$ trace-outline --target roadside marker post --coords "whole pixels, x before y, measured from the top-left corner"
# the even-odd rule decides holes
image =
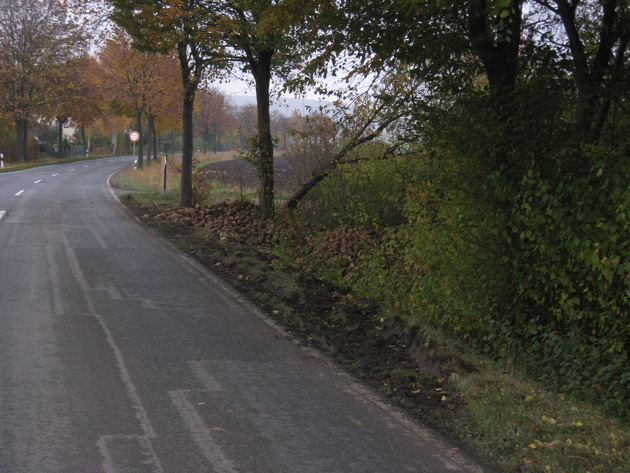
[[[166,155],[162,154],[163,160],[163,166],[164,164],[163,171],[163,193],[166,193],[167,185],[167,159]]]
[[[135,157],[135,145],[138,140],[139,142],[140,137],[140,133],[136,131],[131,131],[129,134],[129,138],[130,140],[133,144],[133,154]],[[136,165],[134,169],[137,169],[137,162],[136,160]]]

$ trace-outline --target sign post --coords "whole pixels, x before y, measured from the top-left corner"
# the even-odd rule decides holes
[[[136,131],[131,131],[129,134],[129,138],[132,143],[133,141],[133,154],[135,157],[135,145],[138,140],[139,142],[140,137],[140,133]],[[137,159],[136,161],[136,167],[137,165]]]
[[[167,156],[165,155],[163,155],[163,167],[164,165],[163,172],[163,193],[166,193],[167,187]]]

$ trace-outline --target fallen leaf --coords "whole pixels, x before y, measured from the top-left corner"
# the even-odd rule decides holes
[[[563,442],[560,440],[554,440],[546,445],[546,448],[555,448],[560,446]]]

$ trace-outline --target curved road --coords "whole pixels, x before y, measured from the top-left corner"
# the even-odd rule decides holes
[[[132,159],[117,158],[56,165],[0,175],[0,473],[115,473],[156,472],[277,473],[460,472],[481,470],[437,438],[378,401],[370,392],[324,359],[290,341],[234,290],[142,227],[123,210],[107,188],[107,177]]]

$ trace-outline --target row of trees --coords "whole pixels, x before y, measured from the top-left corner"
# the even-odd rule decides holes
[[[157,138],[159,132],[181,129],[182,109],[182,79],[177,58],[171,54],[157,54],[132,50],[129,36],[122,31],[100,28],[101,35],[96,54],[87,52],[95,33],[81,19],[81,13],[94,13],[67,2],[32,0],[21,2],[2,0],[0,7],[0,122],[3,132],[4,153],[9,160],[19,162],[27,160],[29,148],[33,157],[37,152],[38,144],[27,139],[29,131],[37,128],[46,129],[51,122],[56,124],[56,153],[61,156],[67,146],[63,137],[63,126],[78,127],[82,151],[91,147],[87,129],[97,123],[102,130],[109,129],[113,138],[133,126],[143,137],[138,146],[139,167],[143,166],[143,155],[157,157]],[[204,149],[211,139],[213,148],[217,148],[221,136],[238,135],[241,141],[250,139],[256,124],[256,108],[236,110],[217,88],[203,89],[196,111],[196,133],[203,136]],[[136,121],[132,125],[117,117],[132,117]],[[12,138],[5,136],[5,129],[13,127]],[[276,117],[276,122],[286,121],[286,117]]]
[[[89,61],[85,53],[85,39],[78,25],[72,18],[64,3],[55,1],[27,0],[20,2],[1,0],[0,5],[0,117],[13,123],[16,135],[15,160],[24,161],[27,155],[27,139],[29,122],[35,114],[43,119],[57,120],[61,127],[71,114],[78,121],[91,119],[89,108],[78,106],[86,91],[80,78],[85,76]]]
[[[575,90],[576,105],[572,119],[580,141],[597,143],[613,118],[619,116],[626,83],[625,57],[629,41],[627,4],[616,0],[603,2],[570,0],[434,2],[403,0],[395,2],[316,1],[283,1],[191,0],[183,2],[111,0],[112,18],[134,38],[134,46],[144,52],[124,51],[122,34],[109,41],[100,57],[106,73],[105,90],[122,104],[121,95],[132,102],[123,104],[137,118],[147,114],[149,135],[155,136],[154,118],[178,109],[169,102],[173,90],[181,88],[184,143],[182,205],[191,205],[188,182],[191,169],[194,98],[196,91],[207,77],[215,79],[237,68],[250,75],[256,87],[258,132],[251,151],[261,175],[261,203],[264,213],[273,215],[273,145],[269,113],[271,79],[275,78],[285,89],[300,90],[350,58],[357,59],[345,70],[351,74],[395,75],[409,80],[379,88],[377,97],[370,100],[375,114],[364,117],[364,133],[373,134],[373,127],[418,113],[420,107],[479,89],[486,80],[494,100],[490,106],[507,121],[518,111],[510,95],[515,86],[535,79],[562,82]],[[101,111],[89,90],[94,81],[94,61],[86,52],[86,35],[81,32],[77,11],[69,12],[66,1],[34,0],[18,3],[2,0],[0,57],[1,103],[3,116],[15,122],[17,141],[15,160],[24,160],[29,117],[56,119],[60,126],[71,117],[80,125],[89,124]],[[127,71],[123,86],[120,81],[119,70]]]
[[[582,141],[597,142],[613,111],[620,108],[617,91],[623,90],[625,73],[624,60],[628,44],[627,4],[616,1],[607,2],[558,0],[554,1],[472,0],[465,2],[436,2],[403,0],[392,2],[328,1],[282,1],[192,0],[184,2],[112,0],[113,18],[135,38],[138,48],[155,51],[178,51],[185,92],[184,130],[192,130],[191,114],[195,91],[205,73],[222,74],[236,66],[250,74],[255,84],[258,103],[258,135],[252,151],[261,175],[261,206],[267,215],[273,215],[273,148],[269,124],[269,97],[271,78],[276,77],[286,89],[297,90],[351,57],[358,58],[352,71],[371,74],[404,70],[411,80],[391,93],[380,91],[381,98],[375,106],[383,123],[383,112],[392,117],[393,107],[384,105],[411,84],[420,83],[420,89],[413,90],[416,105],[434,100],[444,100],[456,93],[475,90],[486,81],[495,100],[490,106],[508,120],[517,110],[509,95],[515,86],[534,77],[558,81],[567,80],[576,92],[576,105],[573,121]],[[181,204],[190,205],[190,199],[183,194]],[[184,151],[184,162],[189,161],[189,149]]]
[[[192,205],[192,150],[193,113],[195,94],[205,75],[227,73],[234,67],[240,67],[254,79],[257,102],[257,134],[251,154],[258,167],[261,185],[260,197],[261,207],[265,215],[274,215],[273,146],[270,124],[270,88],[273,75],[287,76],[299,69],[310,53],[327,46],[329,38],[319,33],[328,27],[326,21],[328,11],[335,8],[334,2],[316,2],[301,0],[283,2],[267,1],[229,1],[187,0],[182,2],[110,0],[114,10],[112,18],[134,37],[136,48],[163,53],[176,52],[179,59],[183,88],[183,124],[184,144],[182,164],[181,206]]]

